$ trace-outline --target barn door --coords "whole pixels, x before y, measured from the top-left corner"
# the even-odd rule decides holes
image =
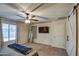
[[[74,14],[72,13],[70,17],[68,18],[67,25],[67,35],[68,35],[66,47],[68,55],[72,55],[72,56],[76,55],[76,19]]]

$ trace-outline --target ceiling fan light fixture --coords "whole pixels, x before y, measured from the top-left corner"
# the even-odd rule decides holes
[[[25,20],[25,23],[30,23],[30,20]]]

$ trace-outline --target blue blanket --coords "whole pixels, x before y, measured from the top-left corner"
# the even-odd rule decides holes
[[[11,44],[7,46],[10,48],[12,48],[20,52],[25,55],[29,53],[30,50],[31,52],[32,48],[30,48],[23,46],[19,44],[13,43],[15,44]]]

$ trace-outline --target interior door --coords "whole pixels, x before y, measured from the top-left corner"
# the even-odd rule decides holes
[[[37,37],[37,26],[31,26],[31,34],[30,32],[31,36],[30,42],[34,42]]]
[[[65,25],[65,21],[64,20],[60,20],[58,21],[54,21],[53,24],[53,36],[52,43],[53,41],[52,46],[54,47],[63,48],[67,47],[65,46],[66,44],[66,37],[65,33],[66,35],[65,30],[66,30]]]

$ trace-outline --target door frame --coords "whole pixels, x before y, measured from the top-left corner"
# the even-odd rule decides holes
[[[79,56],[79,49],[78,51],[79,46],[78,48],[79,42],[78,43],[79,40],[79,36],[78,38],[79,35],[78,31],[79,33],[79,24],[78,26],[79,22],[79,15],[78,17],[79,11],[78,13],[79,7],[79,3],[75,6],[76,12],[76,56]]]
[[[78,43],[79,40],[79,36],[78,38],[79,34],[78,31],[79,33],[79,24],[78,26],[79,22],[78,18],[79,20],[78,13],[79,15],[78,11],[79,7],[79,3],[78,2],[76,6],[74,6],[74,10],[72,11],[75,11],[76,15],[76,56],[78,56],[79,55],[78,51],[79,53],[78,48],[79,41]]]

